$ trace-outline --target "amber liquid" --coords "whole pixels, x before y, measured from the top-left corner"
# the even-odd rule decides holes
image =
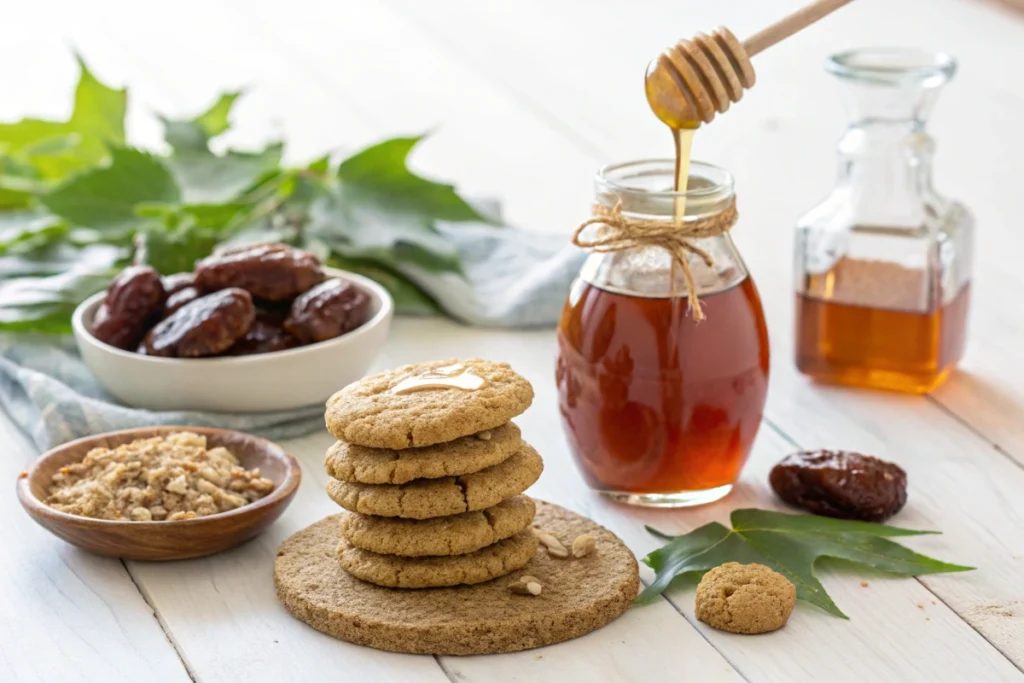
[[[651,298],[616,293],[580,281],[564,307],[558,331],[559,353],[557,372],[561,416],[574,455],[589,485],[597,490],[614,493],[663,494],[703,491],[733,484],[743,466],[759,426],[767,392],[769,360],[767,331],[756,287],[748,277],[730,289],[701,297],[708,318],[698,324],[686,313],[687,299]]]
[[[673,134],[675,149],[674,189],[678,193],[685,193],[688,188],[690,160],[693,140],[695,129],[689,128],[687,129],[673,129]],[[676,224],[681,224],[684,219],[686,207],[686,198],[683,194],[674,199],[673,213]]]
[[[839,303],[798,294],[796,307],[797,331],[796,363],[800,371],[820,380],[847,385],[919,393],[925,393],[939,386],[949,375],[962,355],[965,341],[970,286],[964,286],[950,302],[932,312],[910,312]]]

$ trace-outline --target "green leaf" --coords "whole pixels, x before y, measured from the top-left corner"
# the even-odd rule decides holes
[[[13,124],[0,124],[0,146],[8,154],[30,162],[44,179],[61,180],[72,172],[92,166],[106,158],[110,147],[123,145],[125,141],[124,122],[127,100],[126,90],[113,89],[101,82],[91,72],[79,56],[80,78],[75,92],[73,113],[67,123],[28,118]]]
[[[47,186],[34,166],[22,159],[0,154],[0,210],[12,210],[29,208],[34,202],[34,194],[45,191]]]
[[[327,154],[311,162],[306,168],[306,170],[318,176],[323,176],[329,171],[330,155]]]
[[[396,313],[414,315],[436,315],[443,313],[437,303],[414,283],[398,273],[374,262],[355,259],[348,259],[335,255],[326,261],[327,265],[356,273],[372,279],[383,286],[394,299]]]
[[[180,191],[172,175],[159,159],[145,152],[129,148],[113,148],[110,164],[75,176],[40,198],[42,203],[54,213],[72,223],[102,231],[122,231],[137,223],[136,206],[142,204],[156,202],[174,203],[180,200]]]
[[[264,176],[279,166],[284,145],[274,144],[259,152],[251,153],[231,151],[219,156],[204,150],[179,150],[165,160],[181,190],[183,202],[194,204],[214,204],[234,201],[261,181]]]
[[[343,185],[355,190],[365,203],[375,205],[382,214],[407,213],[423,217],[452,221],[482,221],[487,220],[457,194],[453,186],[424,179],[410,172],[407,166],[407,157],[411,151],[425,136],[390,139],[365,149],[342,162],[336,175]]]
[[[31,118],[26,118],[16,123],[0,123],[0,147],[5,155],[13,155],[23,148],[44,139],[69,134],[68,124]]]
[[[75,94],[75,108],[69,123],[71,131],[80,133],[83,137],[79,150],[80,155],[89,150],[94,161],[101,159],[105,156],[106,148],[123,145],[125,141],[124,121],[127,105],[127,93],[125,89],[118,90],[111,88],[100,81],[91,73],[83,59],[79,55],[78,60],[81,71],[80,79]]]
[[[656,571],[656,579],[636,598],[639,605],[651,602],[666,589],[675,577],[687,575],[697,578],[707,571],[726,562],[753,563],[763,564],[783,574],[795,585],[799,599],[809,602],[838,617],[848,618],[833,602],[814,574],[815,562],[822,557],[838,558],[888,573],[910,576],[947,572],[967,571],[974,568],[942,562],[912,551],[888,538],[936,533],[911,530],[864,522],[835,519],[810,515],[794,515],[755,509],[740,509],[731,514],[732,530],[718,523],[710,523],[685,535],[673,537],[667,545],[649,554],[643,561]]]
[[[377,261],[393,268],[403,263],[415,265],[432,272],[462,272],[460,260],[455,247],[437,232],[429,219],[421,215],[405,212],[390,213],[372,200],[368,201],[359,190],[342,185],[314,201],[310,209],[306,232],[311,236],[327,244],[342,257]]]
[[[26,253],[54,243],[65,237],[68,232],[68,227],[64,222],[53,216],[39,211],[9,211],[0,213],[0,256],[9,252]]]
[[[98,245],[77,249],[59,243],[24,255],[8,255],[0,257],[0,331],[21,332],[31,331],[58,334],[69,334],[71,314],[79,303],[107,286],[116,273],[123,256],[120,250],[104,245]]]
[[[55,334],[66,334],[71,331],[70,318],[79,303],[107,286],[117,271],[113,269],[92,272],[79,267],[70,271],[53,276],[38,278],[24,278],[0,284],[0,331],[13,332],[34,331]]]
[[[207,204],[185,205],[179,208],[179,212],[190,219],[195,225],[215,233],[230,231],[234,225],[244,221],[249,214],[254,210],[254,206],[244,203],[224,203],[222,204]]]
[[[136,262],[151,265],[163,275],[192,271],[196,261],[211,254],[218,241],[217,233],[194,225],[182,225],[172,228],[156,222],[146,224],[138,234],[136,240],[137,245]]]
[[[54,242],[32,250],[6,254],[0,258],[0,281],[25,277],[42,277],[60,274],[79,267],[92,271],[100,271],[111,267],[115,264],[124,262],[127,255],[123,248],[104,244],[96,244],[77,247],[64,242]]]
[[[209,140],[230,129],[229,117],[235,102],[240,96],[242,92],[228,92],[220,95],[218,100],[208,109],[193,119],[177,120],[161,117],[165,130],[165,139],[170,146],[177,151],[189,150],[196,151],[207,151]]]

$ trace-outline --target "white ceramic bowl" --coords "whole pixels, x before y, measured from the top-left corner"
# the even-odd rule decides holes
[[[106,293],[96,294],[79,305],[73,314],[72,325],[78,348],[86,364],[100,383],[114,396],[127,405],[154,410],[190,410],[234,413],[276,411],[322,403],[340,388],[362,377],[380,351],[387,337],[393,310],[392,299],[385,289],[370,279],[346,271],[324,268],[327,277],[340,277],[358,285],[371,295],[370,319],[359,328],[334,339],[294,349],[250,356],[185,359],[151,357],[122,350],[99,341],[89,331],[95,313]]]

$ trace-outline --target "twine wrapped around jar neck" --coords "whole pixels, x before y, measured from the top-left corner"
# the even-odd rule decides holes
[[[737,221],[738,215],[734,198],[725,209],[712,215],[683,222],[678,224],[670,220],[658,220],[646,218],[631,218],[622,213],[621,199],[612,210],[599,204],[594,206],[595,216],[582,223],[573,235],[572,241],[576,246],[600,253],[616,252],[639,247],[658,247],[668,252],[672,259],[673,271],[670,275],[674,287],[674,266],[678,265],[682,271],[694,321],[703,321],[704,316],[688,257],[691,253],[699,257],[709,268],[715,263],[709,254],[695,245],[691,240],[721,235],[730,230]],[[593,225],[600,226],[593,237],[583,238],[584,230]]]

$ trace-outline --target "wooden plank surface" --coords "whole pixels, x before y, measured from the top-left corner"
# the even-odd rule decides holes
[[[1014,122],[1024,113],[1023,81],[997,77],[999,68],[1020,59],[1024,25],[995,10],[962,0],[895,0],[885,5],[863,0],[756,60],[761,84],[715,126],[697,136],[696,153],[736,173],[743,216],[736,237],[765,299],[773,352],[768,418],[737,493],[718,504],[687,512],[643,511],[612,505],[587,490],[571,461],[561,432],[553,386],[554,339],[550,331],[523,333],[471,330],[439,321],[400,320],[377,367],[455,355],[478,355],[511,361],[537,387],[537,403],[521,420],[525,437],[545,455],[546,471],[533,493],[594,517],[623,537],[639,556],[658,546],[642,524],[682,533],[742,506],[775,507],[764,474],[779,457],[799,446],[856,448],[898,461],[910,474],[911,499],[897,523],[945,532],[907,543],[924,552],[980,567],[976,572],[914,580],[889,578],[829,569],[823,582],[852,620],[844,622],[802,605],[785,630],[753,639],[710,630],[692,617],[692,589],[672,589],[668,601],[632,611],[608,628],[560,647],[496,657],[432,658],[385,654],[328,639],[290,618],[275,600],[269,573],[275,548],[288,534],[331,512],[320,465],[326,434],[286,444],[302,460],[307,480],[293,506],[265,536],[235,551],[188,563],[123,565],[73,551],[29,524],[10,497],[2,503],[15,523],[12,550],[0,563],[5,590],[0,601],[0,680],[186,679],[214,681],[324,678],[328,680],[479,681],[645,680],[686,674],[702,681],[847,680],[1024,680],[1024,559],[1024,467],[1024,368],[1014,342],[1024,324],[1024,304],[1004,295],[1020,288],[1017,180],[1024,176],[1024,136]],[[218,90],[250,85],[252,92],[240,106],[231,140],[244,145],[284,136],[295,159],[367,143],[380,136],[439,128],[414,161],[427,172],[457,180],[467,191],[501,198],[512,221],[529,229],[567,234],[588,209],[591,173],[600,163],[668,153],[668,140],[639,95],[642,66],[656,49],[687,32],[725,22],[742,37],[796,6],[797,2],[721,3],[638,1],[627,8],[611,3],[475,3],[468,0],[332,2],[293,0],[285,11],[262,4],[185,0],[157,18],[148,4],[114,0],[84,4],[52,0],[4,9],[6,64],[36,55],[33,65],[10,70],[0,120],[32,111],[60,116],[74,73],[65,46],[75,44],[104,79],[131,84],[129,128],[134,140],[157,146],[160,134],[150,110],[181,114],[201,108]],[[792,367],[790,245],[792,220],[828,191],[843,114],[819,63],[829,51],[867,42],[947,46],[964,60],[963,72],[940,101],[933,130],[939,141],[939,187],[965,200],[979,217],[979,243],[970,347],[962,371],[931,399],[849,391],[808,384]],[[16,434],[0,457],[0,472],[14,476],[32,452]]]
[[[7,483],[0,498],[0,514],[5,521],[2,534],[3,544],[0,558],[0,681],[125,681],[188,682],[188,675],[150,608],[119,560],[95,556],[59,542],[43,529],[31,523],[16,500],[13,483],[34,453],[25,438],[4,415],[0,416],[0,441],[5,445],[0,460],[0,479]]]

